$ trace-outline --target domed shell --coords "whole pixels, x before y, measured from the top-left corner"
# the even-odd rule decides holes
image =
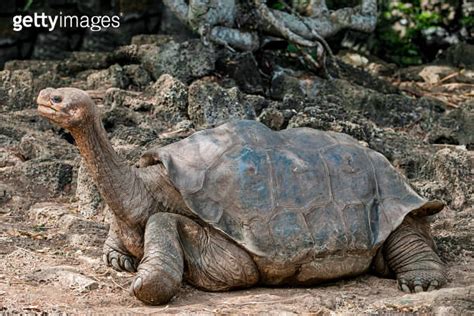
[[[442,204],[428,202],[415,193],[405,180],[381,154],[362,146],[348,135],[305,128],[297,128],[274,132],[259,122],[242,120],[228,123],[215,128],[198,132],[185,139],[167,146],[149,151],[144,156],[160,162],[165,166],[173,183],[180,192],[189,208],[204,221],[221,231],[255,255],[284,261],[311,252],[313,256],[322,256],[334,253],[356,252],[373,254],[393,230],[400,225],[406,215],[413,211],[433,213],[441,210]]]

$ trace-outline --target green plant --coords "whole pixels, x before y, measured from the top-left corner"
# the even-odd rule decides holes
[[[420,64],[425,61],[423,52],[419,44],[423,31],[435,27],[453,28],[453,24],[460,23],[464,25],[473,24],[474,18],[469,17],[459,22],[454,19],[455,15],[456,7],[460,5],[459,1],[444,1],[422,0],[416,0],[414,1],[382,1],[380,8],[380,14],[375,36],[376,41],[372,51],[391,61],[403,66],[408,65]]]

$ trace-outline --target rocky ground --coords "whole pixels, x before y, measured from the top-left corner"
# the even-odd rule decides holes
[[[385,313],[400,312],[447,315],[474,313],[474,224],[473,220],[474,76],[472,65],[473,46],[459,45],[446,52],[445,57],[430,65],[400,69],[377,59],[343,51],[338,57],[340,69],[333,80],[323,79],[306,70],[297,57],[284,50],[263,50],[253,55],[248,53],[239,54],[205,47],[197,38],[182,42],[166,36],[135,36],[131,43],[110,53],[79,52],[62,61],[9,61],[0,76],[0,312],[15,313],[89,312],[106,313],[238,313],[310,313],[324,315],[334,313]],[[103,122],[117,151],[133,165],[144,150],[178,140],[196,131],[235,118],[256,119],[276,130],[303,126],[348,133],[366,145],[383,153],[408,179],[419,193],[426,197],[445,200],[447,207],[433,219],[432,228],[442,258],[447,264],[451,280],[447,287],[430,293],[404,294],[396,289],[396,281],[367,275],[310,288],[261,288],[225,293],[206,293],[185,285],[177,296],[167,306],[147,307],[129,295],[130,274],[117,272],[101,263],[101,248],[107,233],[107,210],[90,180],[69,134],[38,117],[33,101],[41,88],[71,86],[88,90],[102,110]]]

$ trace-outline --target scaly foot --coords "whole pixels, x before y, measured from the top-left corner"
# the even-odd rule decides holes
[[[126,254],[115,249],[106,244],[105,243],[103,253],[103,261],[109,266],[113,267],[115,270],[120,271],[136,272],[137,270],[138,263],[136,259],[128,254]]]
[[[414,270],[398,275],[398,283],[400,290],[401,290],[407,293],[416,293],[426,291],[431,291],[437,289],[441,287],[447,283],[447,279],[443,272],[438,270],[423,270],[425,271]]]

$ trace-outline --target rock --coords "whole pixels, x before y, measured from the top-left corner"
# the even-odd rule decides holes
[[[45,73],[49,71],[57,72],[58,68],[58,60],[12,60],[5,63],[4,70],[14,71],[19,70],[29,70],[35,77]]]
[[[207,75],[214,71],[216,56],[212,48],[204,45],[200,39],[197,39],[179,43],[172,41],[159,46],[153,45],[141,45],[139,53],[142,64],[146,70],[150,72],[152,76],[155,80],[164,74],[168,74],[186,83],[190,82],[193,79],[199,78]]]
[[[220,58],[216,64],[216,70],[225,77],[227,76],[234,79],[240,89],[244,92],[250,94],[262,94],[264,90],[263,87],[263,80],[256,60],[254,56],[251,52],[244,52],[242,53],[227,53],[227,55]]]
[[[179,80],[167,74],[163,74],[151,87],[149,92],[154,94],[155,102],[155,106],[153,110],[154,114],[159,116],[164,121],[173,124],[177,123],[187,118],[188,96],[188,91],[186,86]]]
[[[5,70],[0,72],[0,111],[14,111],[34,107],[33,77],[32,73],[28,70],[17,70],[11,71]]]
[[[43,118],[38,115],[36,108],[31,108],[19,111],[0,113],[0,135],[6,136],[14,140],[19,142],[23,136],[34,131],[39,132],[43,132],[48,131],[55,130],[53,126],[50,122]]]
[[[59,227],[60,223],[60,218],[69,213],[72,212],[71,205],[69,204],[50,202],[40,202],[32,205],[28,211],[28,216],[34,223],[38,225],[42,225],[48,227]]]
[[[85,70],[96,69],[105,69],[110,66],[109,60],[110,56],[110,53],[102,52],[93,52],[79,51],[77,52],[72,52],[71,56],[58,65],[58,70],[61,75],[73,76],[80,72]]]
[[[436,144],[441,144],[464,145],[471,151],[474,147],[474,101],[467,101],[458,108],[451,111],[437,120],[430,129],[426,139],[431,143]]]
[[[92,248],[97,249],[102,247],[108,234],[108,228],[102,223],[98,223],[94,221],[81,218],[74,214],[67,213],[59,219],[59,227],[66,232],[68,243],[73,247],[86,250]]]
[[[451,46],[444,52],[439,56],[435,62],[437,64],[444,64],[451,65],[456,67],[471,68],[474,66],[474,45],[462,42]]]
[[[140,65],[134,64],[130,65],[125,65],[123,66],[123,70],[129,81],[129,84],[140,89],[142,89],[148,85],[152,80],[150,76],[146,70]]]
[[[294,110],[297,114],[293,115],[288,123],[288,127],[310,127],[323,130],[341,131],[340,122],[350,121],[354,123],[362,119],[361,116],[356,113],[352,113],[344,108],[344,102],[340,97],[331,94],[314,96],[313,98],[308,99],[290,94],[284,97],[283,101],[280,105],[280,108],[286,110]]]
[[[17,151],[11,148],[0,147],[0,168],[1,168],[18,165],[23,162],[23,161]]]
[[[101,248],[106,237],[108,231],[106,227],[103,223],[99,223],[81,218],[73,213],[75,209],[74,205],[61,203],[49,202],[33,204],[28,211],[28,216],[35,225],[49,227],[59,228],[63,234],[65,234],[70,245],[74,247],[83,248],[94,247]]]
[[[89,234],[99,232],[106,232],[106,229],[103,223],[98,223],[94,221],[83,219],[71,213],[67,213],[61,216],[58,223],[60,227],[70,233]]]
[[[96,289],[99,287],[99,283],[96,281],[79,273],[77,273],[66,271],[60,271],[62,270],[56,272],[59,278],[59,282],[64,284],[70,287],[78,290],[81,292],[88,292]]]
[[[371,89],[383,94],[398,94],[400,93],[397,87],[396,87],[386,80],[370,74],[370,67],[374,67],[371,63],[369,66],[361,67],[355,67],[351,65],[347,64],[343,62],[337,62],[340,68],[339,72],[338,77],[347,81],[354,85],[360,86],[369,89]],[[379,68],[383,68],[378,64],[379,71],[385,71],[389,76],[392,70],[388,67],[383,70]]]
[[[132,37],[131,42],[132,45],[136,45],[138,46],[142,45],[151,44],[158,46],[160,46],[173,40],[173,37],[169,35],[157,34],[140,34]]]
[[[359,113],[376,123],[377,125],[385,127],[402,127],[429,119],[430,120],[439,116],[444,110],[440,102],[426,98],[414,99],[398,94],[391,93],[387,94],[381,93],[374,90],[365,88],[361,86],[342,79],[326,80],[313,76],[309,76],[305,73],[285,70],[276,71],[272,79],[271,96],[276,99],[283,100],[290,95],[299,102],[294,104],[298,113],[302,108],[318,104],[313,100],[327,100],[348,113]]]
[[[344,80],[335,79],[337,80],[325,81],[320,88],[320,95],[330,95],[339,96],[344,103],[344,108],[348,110],[357,111],[361,112],[365,116],[380,126],[391,126],[395,127],[406,126],[421,119],[423,110],[419,105],[418,101],[398,94],[382,94],[373,90],[363,88],[359,86],[351,84]]]
[[[134,14],[134,16],[127,16],[126,11],[120,14],[121,18],[120,28],[115,28],[111,27],[93,31],[89,29],[84,29],[84,35],[79,50],[84,51],[93,51],[112,52],[117,46],[129,44],[133,34],[148,33],[144,17],[139,14]]]
[[[22,178],[20,181],[25,185],[24,189],[29,191],[34,197],[42,199],[48,198],[69,193],[71,188],[70,186],[73,178],[73,165],[67,162],[58,160],[47,161],[43,161],[40,159],[33,159],[23,163],[21,166],[21,174]]]
[[[109,67],[108,69],[95,72],[91,74],[87,77],[87,85],[88,89],[99,89],[104,90],[112,87],[121,88],[125,88],[129,85],[129,80],[125,73],[123,68],[120,65],[116,64]]]
[[[57,281],[61,287],[70,288],[77,290],[82,293],[88,292],[97,289],[99,286],[98,282],[80,273],[76,268],[69,266],[54,266],[52,267],[48,267],[42,268],[33,272],[29,277],[29,278],[39,282],[52,282]]]
[[[70,246],[80,249],[85,250],[90,250],[92,249],[96,251],[102,247],[106,239],[106,233],[103,231],[101,235],[93,234],[81,234],[69,233],[67,237],[68,242]]]
[[[80,166],[78,172],[76,183],[77,183],[76,188],[75,196],[78,201],[78,205],[79,213],[85,218],[89,219],[99,214],[101,209],[103,208],[103,202],[98,190],[88,172],[85,166],[83,161],[81,160]]]
[[[104,101],[104,105],[112,110],[123,107],[128,108],[134,111],[146,111],[150,110],[153,106],[153,102],[154,102],[151,98],[144,95],[140,92],[118,89],[120,88],[108,88],[105,94]]]
[[[343,102],[343,107],[348,111],[354,111],[358,112],[378,125],[385,127],[404,127],[427,120],[431,121],[442,113],[444,109],[439,101],[424,98],[414,99],[398,94],[383,94],[370,89],[365,89],[359,86],[351,84],[344,80],[338,80],[325,81],[319,91],[318,96],[332,96],[336,97]]]
[[[116,128],[121,125],[126,126],[135,126],[139,124],[143,119],[139,114],[131,109],[126,107],[126,104],[130,106],[136,102],[127,104],[127,101],[121,101],[123,95],[128,95],[128,93],[122,94],[121,95],[121,91],[117,99],[114,94],[116,90],[111,92],[111,94],[107,93],[104,101],[109,110],[105,111],[102,115],[102,122],[106,130],[109,132],[113,131]],[[137,103],[142,104],[141,100]]]
[[[313,76],[308,78],[303,76],[300,72],[293,71],[288,69],[279,68],[274,71],[273,76],[271,80],[271,84],[270,95],[273,99],[279,100],[283,100],[286,95],[291,95],[303,98],[307,97],[309,98],[314,97],[317,93],[318,87],[323,80],[318,77]]]
[[[184,120],[179,122],[174,126],[174,130],[185,131],[192,131],[194,128],[195,127],[193,122],[190,120]]]
[[[216,83],[206,79],[194,81],[189,88],[188,110],[188,114],[190,118],[196,125],[215,126],[228,120],[235,119],[256,119],[255,106],[263,97],[251,97],[240,92],[238,88],[225,89]]]
[[[107,61],[112,64],[117,63],[121,65],[134,64],[140,64],[139,51],[139,45],[126,45],[118,47],[107,56]]]
[[[471,151],[453,148],[445,148],[436,152],[426,163],[423,167],[420,174],[420,178],[426,180],[416,185],[426,198],[443,199],[452,209],[459,210],[474,205],[474,186],[471,185],[474,183],[474,153]]]
[[[66,86],[70,86],[74,83],[72,79],[67,77],[61,77],[58,72],[53,70],[50,70],[33,77],[33,90],[35,96],[43,89],[50,87],[57,88]]]
[[[24,161],[41,158],[42,159],[74,159],[79,154],[75,147],[64,140],[57,137],[51,133],[40,133],[33,131],[26,134],[22,137],[18,146],[18,151]]]
[[[285,118],[282,112],[274,108],[265,108],[259,116],[257,120],[261,122],[270,128],[274,130],[280,130],[285,122]]]

